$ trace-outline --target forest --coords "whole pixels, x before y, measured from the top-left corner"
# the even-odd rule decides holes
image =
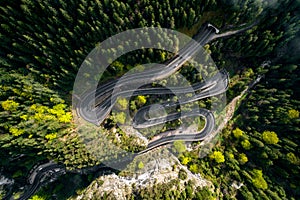
[[[187,151],[184,145],[179,152],[179,161],[192,172],[200,175],[213,183],[213,188],[199,188],[191,190],[193,183],[189,182],[181,192],[168,189],[179,187],[176,181],[135,192],[127,199],[259,199],[272,200],[300,198],[300,152],[299,143],[300,81],[299,72],[300,0],[279,1],[275,0],[167,0],[163,1],[145,0],[134,1],[130,0],[46,0],[42,1],[24,0],[1,0],[0,5],[0,133],[0,181],[2,176],[14,182],[12,191],[7,190],[8,186],[0,182],[0,199],[10,191],[16,199],[20,196],[22,186],[27,185],[27,176],[34,165],[52,160],[63,164],[69,170],[79,169],[101,163],[85,146],[78,135],[78,130],[72,116],[72,90],[77,73],[85,57],[102,41],[116,34],[129,29],[145,27],[160,27],[176,30],[192,37],[205,22],[209,22],[220,29],[221,33],[232,30],[237,30],[251,25],[251,28],[232,36],[215,39],[204,47],[219,68],[228,70],[230,77],[229,89],[225,94],[229,103],[261,75],[262,79],[244,94],[235,110],[232,118],[218,136],[216,144],[207,157],[199,158],[199,149]],[[71,173],[41,188],[31,199],[66,199],[77,196],[97,177],[76,175]],[[144,49],[131,52],[111,64],[105,73],[103,82],[119,77],[139,64],[158,62],[163,63],[173,55],[169,52],[155,49]],[[117,145],[121,145],[128,151],[138,151],[146,147],[138,145],[135,139],[123,133],[116,124],[126,122],[126,117],[120,112],[111,114],[101,127],[102,132]],[[151,104],[156,99],[148,95],[139,95],[129,101],[118,99],[117,109],[121,111],[128,107],[133,114],[142,106]],[[185,66],[179,71],[194,82],[202,78],[194,73],[191,66]],[[179,120],[167,124],[163,130],[178,126]],[[156,134],[155,129],[144,133],[148,137],[152,137]],[[200,119],[192,119],[202,128],[204,122]],[[232,183],[243,183],[239,189],[232,187]],[[208,105],[210,101],[200,101],[200,105]],[[185,179],[185,174],[181,173],[179,179]],[[116,132],[119,136],[120,142],[114,136]],[[107,195],[101,199],[112,199]],[[97,141],[98,145],[106,141]],[[80,178],[77,185],[73,183]]]

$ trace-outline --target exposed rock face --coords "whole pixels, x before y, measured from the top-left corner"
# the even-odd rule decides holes
[[[109,175],[103,176],[96,180],[92,182],[88,188],[80,195],[75,198],[75,199],[79,200],[84,199],[97,199],[97,197],[102,197],[106,195],[110,197],[109,199],[112,199],[125,200],[129,198],[131,193],[132,193],[132,187],[127,182],[123,181],[118,176],[114,174],[115,175]]]
[[[150,188],[157,184],[166,184],[173,180],[177,180],[179,183],[181,191],[184,189],[187,182],[192,181],[193,183],[193,189],[196,189],[197,187],[212,186],[212,183],[204,179],[198,174],[194,174],[189,171],[186,167],[181,165],[175,156],[171,156],[169,157],[157,158],[145,164],[145,166],[141,169],[136,170],[135,173],[129,176],[105,175],[100,177],[96,180],[92,182],[90,186],[83,191],[83,193],[75,198],[73,198],[77,200],[86,199],[95,199],[100,198],[105,196],[109,199],[115,199],[122,200],[129,199],[135,193],[142,189],[146,188]],[[178,174],[180,170],[184,170],[188,176],[183,180],[178,178]],[[170,188],[170,190],[174,189],[176,188]]]

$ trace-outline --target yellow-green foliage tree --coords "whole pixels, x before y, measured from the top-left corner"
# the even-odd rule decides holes
[[[276,133],[273,131],[264,131],[262,135],[262,139],[268,144],[277,144],[279,142],[279,138],[278,138]]]
[[[243,135],[243,131],[241,129],[237,128],[231,132],[233,133],[233,134],[235,138],[239,138]]]
[[[245,139],[246,140],[241,141],[241,144],[243,148],[247,150],[251,149],[251,142],[250,144],[249,140]]]
[[[35,195],[31,197],[30,200],[45,200],[46,198],[36,195]]]
[[[268,184],[267,183],[263,177],[263,175],[262,170],[260,170],[254,169],[252,172],[253,175],[252,180],[253,185],[257,188],[262,189],[264,190],[268,188]]]
[[[248,162],[248,158],[247,158],[246,154],[242,153],[240,154],[239,155],[239,160],[238,158],[239,163],[243,165],[244,164]]]
[[[144,164],[141,160],[138,164],[138,169],[143,169],[144,168]]]
[[[223,152],[218,151],[214,151],[213,154],[210,155],[210,159],[211,159],[216,161],[214,162],[221,163],[225,162],[225,158],[223,154],[221,153]]]
[[[11,112],[16,111],[19,105],[20,104],[16,102],[13,100],[8,100],[10,99],[7,100],[2,102],[1,105],[4,110],[7,111]]]
[[[187,165],[191,160],[191,158],[187,156],[183,156],[181,160],[181,162],[183,165]]]
[[[138,96],[137,97],[137,104],[140,106],[144,105],[146,102],[147,101],[145,96],[141,95],[140,95]]]
[[[288,111],[288,114],[289,118],[294,119],[300,118],[299,117],[299,111],[294,109],[292,109]]]
[[[291,163],[296,165],[300,165],[300,160],[294,153],[290,152],[285,156],[287,156],[287,160]]]
[[[199,169],[198,171],[198,165],[194,163],[194,164],[191,165],[189,169],[190,169],[190,171],[194,173],[198,173]]]

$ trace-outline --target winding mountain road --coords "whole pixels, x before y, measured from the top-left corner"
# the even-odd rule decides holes
[[[145,71],[124,76],[120,79],[109,82],[99,87],[96,92],[87,93],[79,102],[76,109],[78,115],[85,120],[99,126],[110,113],[119,96],[127,97],[140,95],[153,94],[168,94],[176,92],[181,94],[192,93],[194,94],[190,97],[185,98],[178,102],[173,103],[167,102],[160,104],[165,108],[170,108],[196,101],[205,98],[214,96],[225,92],[228,86],[229,77],[226,71],[220,71],[210,79],[195,84],[190,87],[158,88],[139,88],[135,90],[126,87],[126,85],[147,83],[163,79],[174,73],[188,60],[197,52],[199,48],[213,39],[218,30],[210,24],[205,24],[196,35],[194,38],[198,43],[192,42],[188,43],[183,49],[179,50],[178,54],[168,61],[164,67],[155,67]],[[136,155],[141,155],[160,146],[172,143],[177,140],[190,141],[200,141],[206,138],[213,130],[215,126],[215,120],[212,112],[203,108],[199,108],[188,112],[176,113],[171,113],[163,117],[147,117],[151,106],[146,106],[139,110],[133,120],[132,126],[137,129],[147,128],[156,125],[177,119],[194,116],[200,116],[204,118],[206,123],[203,129],[198,132],[191,134],[183,134],[169,135],[158,139],[149,143],[146,149],[137,153]],[[37,190],[40,187],[48,181],[53,181],[58,176],[67,172],[65,167],[56,163],[50,162],[39,166],[33,170],[28,178],[29,184],[23,195],[18,199],[25,200],[31,197]],[[106,169],[112,169],[113,164],[109,167],[102,164],[96,166],[72,171],[74,173],[87,174]],[[135,156],[130,156],[118,161],[117,166],[120,162],[129,163]],[[97,102],[94,106],[92,102]]]

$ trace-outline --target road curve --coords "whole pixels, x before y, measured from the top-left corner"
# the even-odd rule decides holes
[[[57,176],[63,175],[62,174],[66,173],[66,170],[64,166],[50,161],[50,162],[43,164],[37,167],[30,175],[28,179],[28,181],[30,184],[31,185],[27,186],[27,189],[19,199],[20,200],[26,200],[30,198],[46,181],[47,178],[51,180],[48,181],[54,180]]]

